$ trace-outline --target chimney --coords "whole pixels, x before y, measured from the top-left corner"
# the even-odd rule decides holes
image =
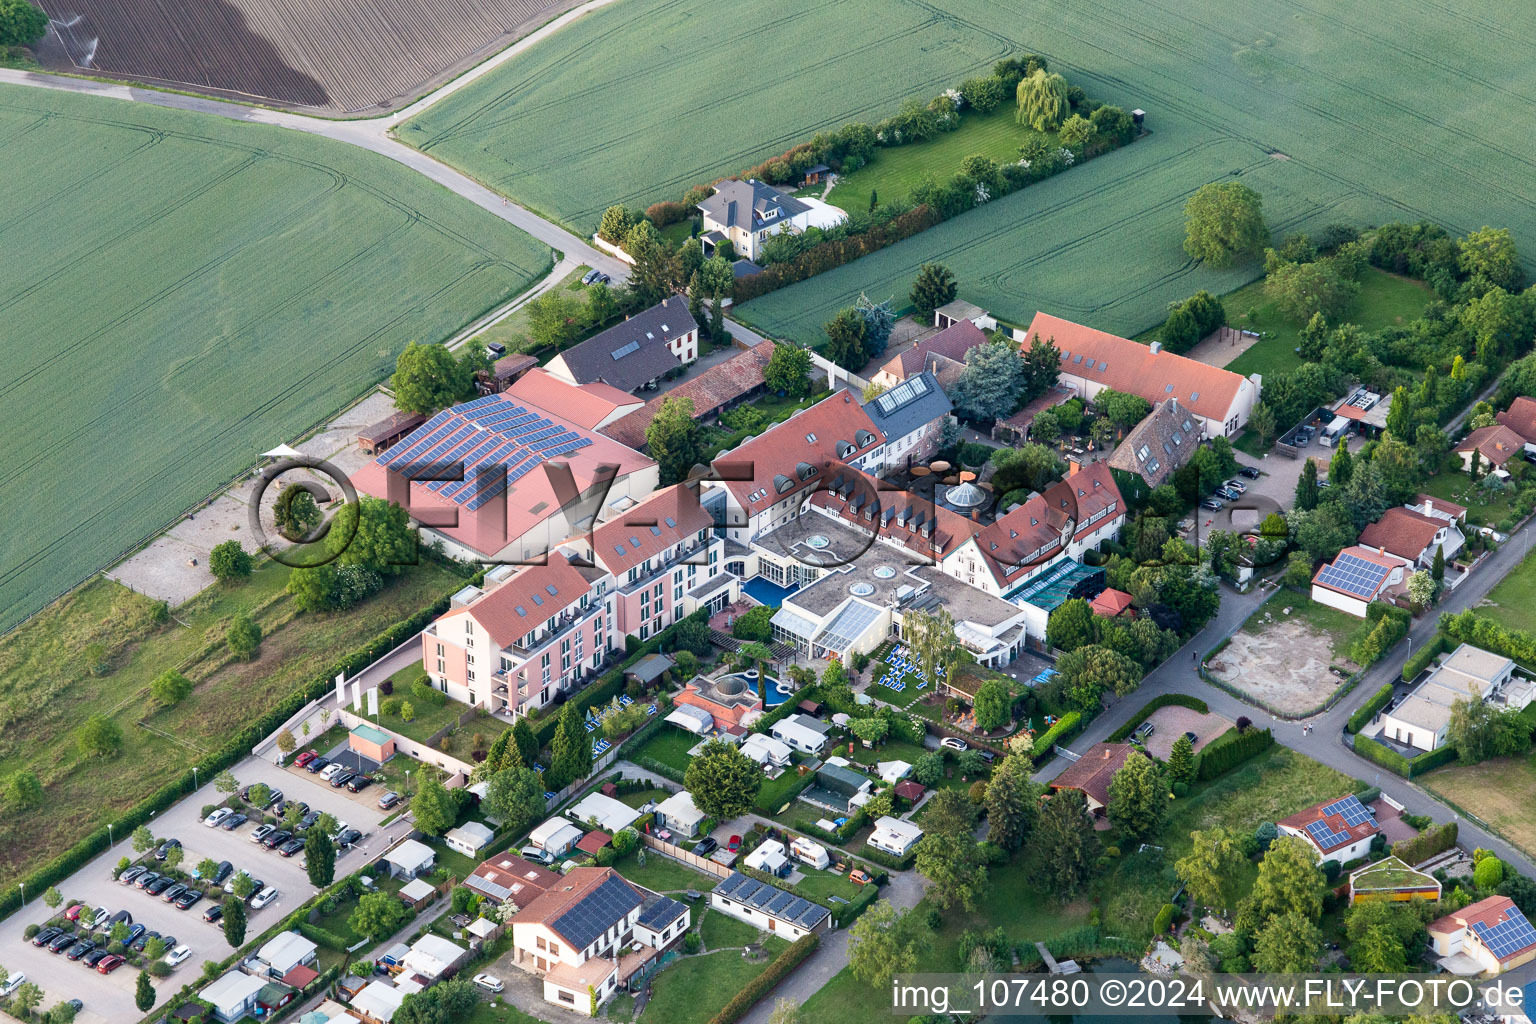
[[[971,515],[973,522],[980,523],[980,507],[972,508]]]
[[[1107,761],[1111,758],[1111,751],[1107,746],[1103,753],[1103,759]]]
[[[1067,478],[1070,478],[1080,472],[1082,468],[1082,464],[1077,458],[1073,457],[1068,460],[1068,467]]]
[[[1163,347],[1160,341],[1155,340],[1150,343],[1149,349],[1151,353],[1155,355],[1161,352]]]

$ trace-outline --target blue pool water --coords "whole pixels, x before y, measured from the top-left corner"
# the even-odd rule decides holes
[[[765,709],[770,709],[782,704],[790,697],[789,691],[781,690],[778,679],[768,679],[767,684],[767,693],[763,694],[758,683],[753,682],[751,687],[763,697]]]
[[[785,587],[774,583],[762,577],[757,577],[742,583],[742,590],[760,603],[769,606],[777,606],[781,604],[784,598],[795,592],[799,587]]]

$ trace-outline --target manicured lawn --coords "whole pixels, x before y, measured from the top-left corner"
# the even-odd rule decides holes
[[[637,809],[654,800],[659,802],[664,800],[670,795],[667,790],[659,788],[650,788],[623,794],[618,799],[627,806]]]
[[[729,947],[741,947],[757,941],[763,932],[752,925],[717,910],[705,910],[700,930],[705,949],[713,951]]]
[[[873,987],[856,979],[848,966],[844,967],[830,981],[815,992],[801,1007],[806,1020],[836,1022],[840,1024],[887,1024],[892,1016],[889,1006],[890,997],[887,991]]]
[[[1008,101],[986,116],[967,115],[957,130],[920,143],[877,150],[868,164],[840,180],[828,197],[829,202],[850,211],[865,211],[869,209],[870,192],[874,190],[881,201],[906,200],[914,186],[930,174],[942,184],[958,173],[964,158],[977,154],[992,158],[1001,166],[1019,161],[1019,148],[1026,139],[1040,133],[1015,121],[1015,104]],[[1053,143],[1057,141],[1056,132],[1044,133]]]
[[[423,561],[392,581],[383,591],[343,614],[298,614],[284,590],[289,569],[264,562],[243,585],[216,585],[176,610],[175,618],[163,624],[153,621],[153,603],[108,579],[95,580],[0,641],[0,778],[22,769],[36,772],[46,791],[43,805],[31,810],[8,809],[0,818],[0,879],[12,880],[142,799],[144,795],[183,772],[189,760],[215,748],[250,721],[252,712],[290,694],[332,659],[464,584],[436,562]],[[78,754],[71,737],[77,725],[98,711],[116,721],[123,735],[120,751],[106,762]],[[265,633],[256,659],[233,662],[218,639],[235,613],[249,613]],[[172,708],[155,708],[147,697],[150,680],[169,667],[181,670],[196,686],[191,696]],[[82,652],[96,642],[106,651],[106,675],[92,675]]]
[[[700,741],[699,737],[674,726],[663,725],[638,748],[630,752],[630,758],[649,758],[673,768],[680,772],[686,771],[690,758],[688,751]]]
[[[1526,630],[1536,630],[1536,558],[1526,557],[1490,591],[1487,597],[1477,606],[1477,614],[1497,621],[1508,627]]]
[[[1470,524],[1496,526],[1516,515],[1515,500],[1519,481],[1525,481],[1527,474],[1519,458],[1508,463],[1517,480],[1514,484],[1496,493],[1477,482],[1473,482],[1468,474],[1460,471],[1448,462],[1447,468],[1427,480],[1423,487],[1424,493],[1460,504],[1468,509],[1468,520]]]
[[[1426,788],[1486,822],[1529,856],[1536,855],[1536,820],[1530,811],[1536,804],[1536,753],[1491,760],[1472,766],[1451,765],[1435,770],[1422,778]]]
[[[393,714],[383,714],[381,705],[380,725],[424,744],[441,729],[454,728],[435,745],[446,752],[470,761],[474,750],[484,751],[503,732],[512,728],[509,723],[482,711],[463,725],[456,725],[460,717],[474,709],[439,692],[442,704],[415,694],[397,678],[393,696],[384,700],[397,702],[401,707]],[[409,679],[416,678],[420,666],[412,665],[395,674]],[[409,703],[413,711],[412,721],[405,721],[401,713],[404,703]]]
[[[674,892],[690,890],[705,891],[713,889],[721,879],[713,875],[703,873],[654,851],[646,851],[646,863],[642,866],[638,861],[637,854],[632,854],[615,863],[614,867],[625,877],[640,885],[657,892]]]
[[[508,353],[529,352],[534,354],[535,345],[529,335],[529,306],[525,304],[475,337],[471,344],[482,345],[495,341],[505,345]],[[586,287],[580,280],[591,268],[582,264],[566,275],[553,290],[584,299]]]
[[[494,1003],[488,999],[483,999],[465,1020],[464,1024],[545,1024],[541,1019],[529,1015],[506,1002]],[[621,996],[620,999],[628,999],[631,1010],[633,1003],[632,997]]]
[[[827,906],[834,906],[829,897],[837,896],[851,903],[864,887],[855,884],[849,880],[846,874],[840,875],[831,871],[817,869],[801,866],[805,877],[793,886],[794,891],[807,898]]]
[[[763,813],[770,815],[776,813],[793,800],[792,793],[796,792],[803,780],[792,763],[775,779],[764,779],[755,801],[757,809]]]
[[[786,944],[781,939],[771,938],[767,944],[767,956],[758,962],[745,961],[738,952],[731,950],[683,958],[669,966],[656,976],[653,986],[653,994],[640,1019],[645,1024],[706,1024],[740,990],[767,967]]]
[[[634,1013],[635,1000],[633,996],[621,993],[613,998],[606,1006],[606,1015],[608,1020],[617,1024],[626,1024],[633,1019]]]

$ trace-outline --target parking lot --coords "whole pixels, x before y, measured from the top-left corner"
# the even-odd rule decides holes
[[[209,783],[149,824],[157,838],[175,837],[184,844],[183,871],[190,871],[203,857],[230,861],[236,870],[245,870],[281,892],[275,902],[251,913],[247,936],[254,937],[315,893],[305,873],[302,852],[289,860],[250,841],[252,822],[232,832],[201,825],[201,808],[223,798]],[[117,845],[56,887],[67,898],[94,906],[128,910],[134,921],[191,947],[194,955],[156,986],[160,992],[171,992],[201,973],[204,960],[221,960],[231,952],[220,927],[203,921],[202,913],[212,902],[206,898],[185,912],[113,879],[112,870],[122,856],[134,857],[128,836],[117,836]],[[107,976],[23,940],[25,926],[54,916],[35,894],[29,892],[27,908],[0,923],[0,961],[12,974],[21,972],[44,989],[43,1009],[67,998],[80,998],[85,1005],[77,1019],[90,1024],[139,1018],[132,1001],[138,972],[127,965]],[[384,847],[388,836],[379,834],[378,823],[386,814],[375,806],[382,789],[374,785],[360,795],[334,789],[301,771],[295,772],[250,757],[232,770],[242,787],[259,781],[365,832],[355,849],[338,852],[337,878],[352,871]]]

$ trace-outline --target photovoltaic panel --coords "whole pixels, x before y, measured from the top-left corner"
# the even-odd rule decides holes
[[[440,493],[462,503],[475,492],[471,484],[483,473],[489,473],[492,466],[500,463],[516,449],[514,445],[499,438],[494,438],[494,448],[467,461],[467,467],[463,481],[448,482]]]
[[[489,415],[476,418],[480,424],[488,428],[497,427],[525,416],[536,417],[536,414],[530,413],[522,406],[512,406],[503,410],[498,410]]]
[[[569,430],[563,430],[553,435],[529,444],[536,450],[543,450],[565,444],[578,439],[581,435]]]
[[[511,423],[502,427],[500,431],[510,437],[523,438],[538,431],[542,430],[552,425],[551,421],[541,416],[535,416],[530,419],[519,418]]]
[[[481,458],[503,442],[499,435],[482,432],[464,443],[465,450],[456,454],[450,453],[444,461],[459,461],[464,470],[459,481],[438,480],[427,485],[431,491],[444,492],[445,488],[457,485],[468,479],[470,470]]]
[[[1355,826],[1374,820],[1374,813],[1367,807],[1354,795],[1350,795],[1322,808],[1322,813],[1326,815],[1339,814],[1349,826]]]
[[[454,411],[460,414],[464,414],[483,409],[488,406],[504,402],[500,395],[488,395],[455,407]]]
[[[1326,850],[1332,849],[1349,838],[1348,834],[1335,831],[1325,820],[1318,820],[1307,824],[1306,830],[1320,848]]]
[[[434,420],[420,427],[377,461],[386,466],[401,462],[450,433],[458,421],[455,417],[453,422],[448,422],[450,418],[447,414],[439,414]]]
[[[460,426],[430,450],[412,461],[419,464],[426,465],[445,460],[444,456],[455,446],[476,433],[476,428],[467,422],[462,422]]]
[[[1366,600],[1374,597],[1391,570],[1388,568],[1347,553],[1340,553],[1333,563],[1324,567],[1318,577],[1319,582]]]

